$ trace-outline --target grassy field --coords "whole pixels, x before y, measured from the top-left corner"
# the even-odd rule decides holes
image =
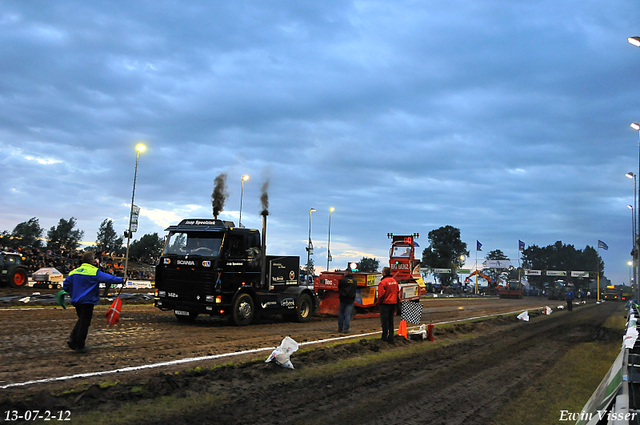
[[[532,424],[543,425],[552,425],[574,423],[560,420],[562,409],[571,412],[580,412],[607,372],[620,352],[622,339],[616,336],[623,331],[626,321],[624,317],[624,311],[621,307],[619,315],[610,317],[605,323],[604,327],[613,331],[612,338],[578,344],[568,352],[542,376],[528,386],[523,393],[512,400],[493,424],[498,425],[528,425]]]

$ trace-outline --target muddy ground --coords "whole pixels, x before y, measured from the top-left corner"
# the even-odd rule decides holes
[[[352,325],[351,344],[335,346],[324,344],[305,345],[291,357],[296,370],[289,370],[259,361],[240,363],[250,358],[267,357],[270,351],[99,376],[25,385],[20,383],[89,372],[117,370],[121,368],[277,346],[286,335],[301,343],[339,338],[335,317],[316,317],[304,324],[286,322],[278,317],[263,320],[254,325],[240,328],[212,318],[200,318],[193,324],[179,323],[172,314],[144,305],[124,305],[122,323],[109,329],[103,317],[106,307],[97,307],[88,340],[93,351],[81,356],[66,348],[65,340],[75,321],[74,309],[46,308],[0,309],[0,336],[3,342],[0,353],[0,402],[1,409],[68,408],[76,415],[97,409],[113,410],[127,401],[145,403],[165,394],[186,399],[203,394],[216,394],[226,401],[205,410],[195,408],[179,417],[149,419],[149,423],[310,423],[397,423],[486,424],[508,399],[562,356],[574,343],[602,337],[599,326],[620,304],[606,303],[602,305],[577,307],[572,313],[557,311],[548,317],[534,315],[531,322],[521,322],[510,316],[479,323],[436,328],[436,344],[448,341],[453,345],[435,349],[414,351],[415,347],[435,343],[398,340],[395,345],[358,335],[380,331],[378,318],[357,318]],[[560,303],[539,298],[517,300],[481,299],[425,299],[424,323],[439,323],[492,314],[520,311],[549,305],[554,308]],[[318,377],[308,372],[348,359],[356,359],[374,353],[397,353],[393,361],[356,366],[333,375]],[[77,388],[80,382],[87,391],[57,397],[64,389]],[[119,381],[119,386],[101,389],[95,385],[106,380]],[[237,365],[208,370],[207,366],[231,361]]]

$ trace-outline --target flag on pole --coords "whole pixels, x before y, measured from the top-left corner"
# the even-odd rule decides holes
[[[525,249],[525,243],[523,241],[519,240],[519,250],[521,251]]]
[[[597,247],[600,248],[605,249],[603,250],[608,250],[608,247],[606,243],[600,240],[598,240],[598,244]]]
[[[482,244],[477,240],[477,251],[481,251]]]

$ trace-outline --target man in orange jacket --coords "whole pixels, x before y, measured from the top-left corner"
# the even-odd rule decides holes
[[[391,275],[389,266],[382,269],[382,279],[378,287],[378,302],[380,305],[380,316],[382,328],[382,335],[381,339],[394,344],[394,317],[398,300],[399,287],[397,282]]]

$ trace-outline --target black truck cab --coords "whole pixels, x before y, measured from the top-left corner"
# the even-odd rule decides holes
[[[316,292],[299,285],[299,256],[264,256],[259,230],[234,227],[234,223],[213,219],[184,219],[177,225],[168,227],[164,251],[156,268],[156,292],[155,305],[162,310],[173,310],[179,320],[193,320],[200,314],[228,317],[237,325],[247,325],[259,314],[281,314],[302,322],[307,322],[318,307]]]

